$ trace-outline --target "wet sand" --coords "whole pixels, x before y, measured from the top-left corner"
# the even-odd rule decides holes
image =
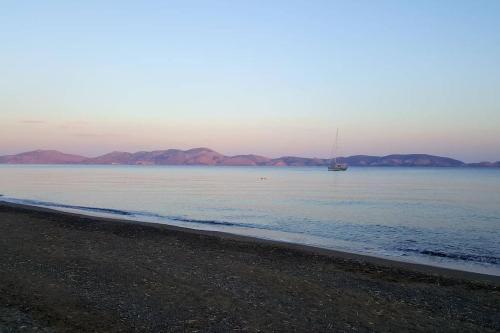
[[[259,331],[302,332],[441,331],[500,332],[500,278],[496,277],[398,262],[297,245],[288,244],[214,232],[197,231],[168,226],[98,218],[0,202],[0,332],[125,332],[132,331],[155,332],[194,332]]]

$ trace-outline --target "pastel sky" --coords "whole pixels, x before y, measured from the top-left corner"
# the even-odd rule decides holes
[[[226,154],[255,153],[272,157],[290,155],[330,157],[336,127],[341,131],[341,154],[427,153],[455,157],[466,161],[500,160],[500,0],[477,0],[321,1],[310,0],[298,1],[215,1],[46,1],[0,0],[0,155],[42,148],[53,149],[92,156],[115,150],[131,151],[176,148],[209,147]]]

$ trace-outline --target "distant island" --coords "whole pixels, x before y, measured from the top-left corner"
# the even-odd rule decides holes
[[[134,153],[124,152],[113,152],[93,158],[77,155],[63,153],[55,150],[38,150],[12,155],[0,156],[0,164],[76,164],[99,165],[212,165],[235,166],[326,166],[330,163],[330,159],[287,156],[276,158],[270,158],[252,154],[246,155],[226,156],[208,148],[195,148],[187,150],[172,149],[152,151],[142,151]],[[465,167],[500,168],[500,161],[494,162],[465,163],[455,159],[424,154],[394,154],[385,156],[377,156],[359,155],[337,158],[338,163],[346,163],[351,166],[378,167],[382,166],[391,167],[401,166],[406,167]]]

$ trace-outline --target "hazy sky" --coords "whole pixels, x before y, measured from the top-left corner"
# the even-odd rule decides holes
[[[341,129],[341,154],[431,153],[467,160],[500,160],[500,0],[444,1],[313,1],[123,1],[44,1],[0,0],[0,154],[44,148],[91,155],[117,150],[130,151],[207,146],[226,154],[256,153],[268,156],[295,155],[326,157],[330,155],[336,127]]]

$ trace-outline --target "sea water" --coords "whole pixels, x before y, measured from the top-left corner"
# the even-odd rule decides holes
[[[491,274],[500,276],[500,169],[450,168],[391,168],[353,167],[345,172],[328,172],[324,167],[218,167],[196,166],[80,166],[0,165],[0,200],[9,201],[89,214],[168,224],[197,229],[212,230],[316,246],[392,259]]]

